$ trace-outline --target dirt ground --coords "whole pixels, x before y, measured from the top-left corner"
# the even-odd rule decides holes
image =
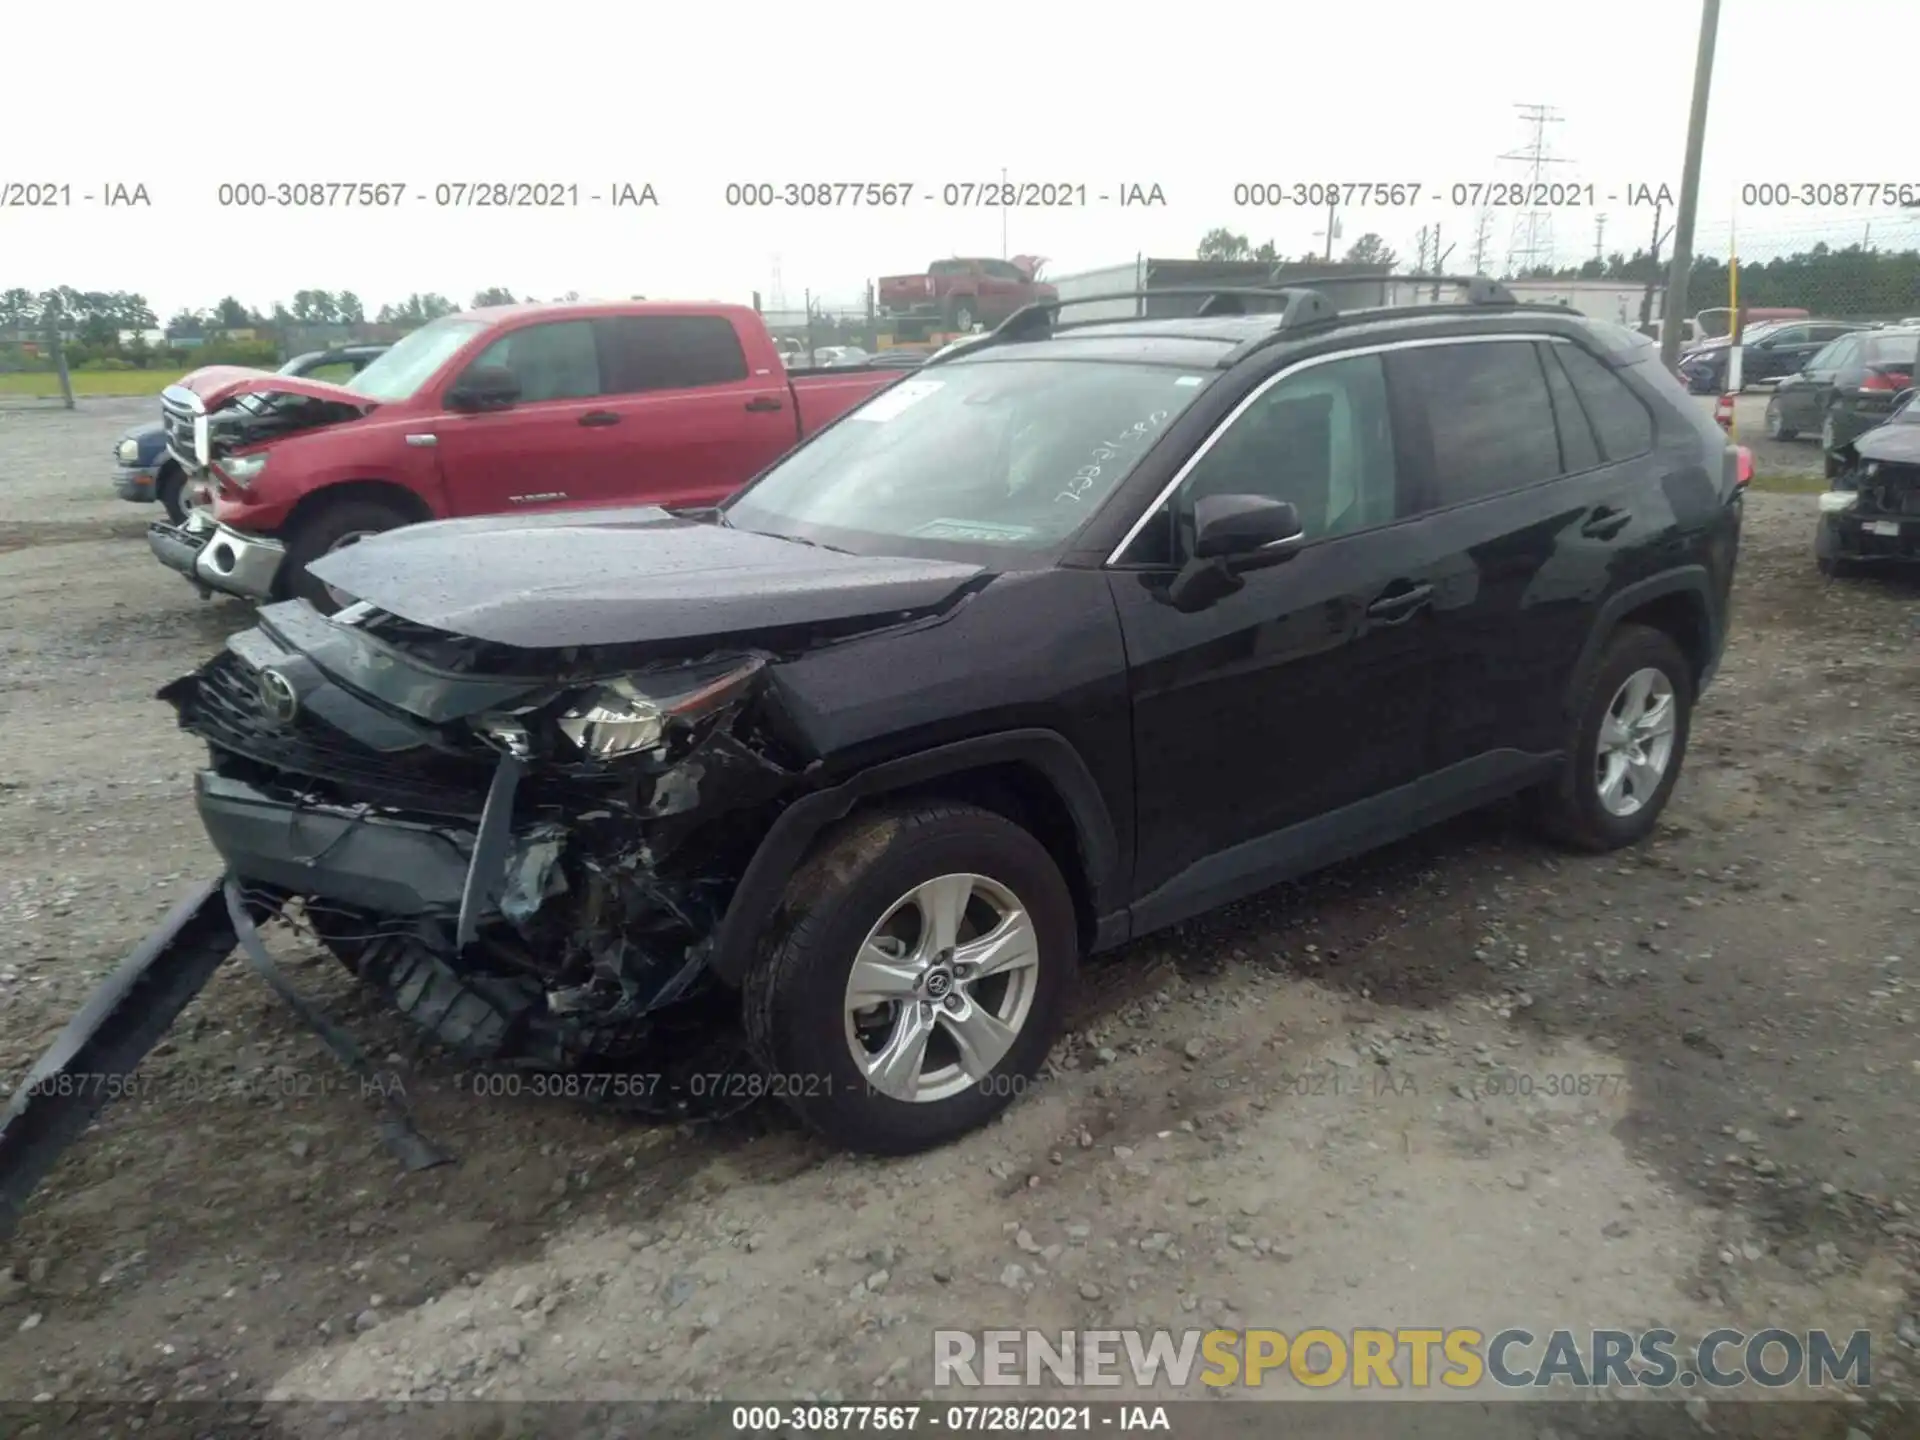
[[[1920,581],[1883,576],[1825,585],[1811,563],[1812,497],[1758,493],[1750,498],[1732,641],[1667,820],[1644,849],[1598,860],[1558,854],[1493,810],[1146,942],[1089,967],[1081,1011],[1041,1084],[988,1131],[925,1158],[882,1163],[829,1153],[770,1107],[709,1126],[664,1128],[529,1096],[481,1095],[461,1070],[366,1003],[330,962],[280,945],[298,984],[404,1074],[422,1125],[459,1163],[406,1177],[377,1143],[369,1107],[312,1036],[238,961],[227,964],[147,1065],[145,1093],[111,1109],[42,1189],[0,1265],[0,1400],[810,1397],[855,1401],[927,1394],[936,1326],[1528,1326],[1872,1328],[1876,1398],[1815,1433],[1910,1434],[1920,1236],[1920,1041]],[[0,410],[0,1083],[14,1084],[97,982],[213,862],[188,800],[197,751],[151,694],[249,621],[239,603],[204,602],[152,561],[140,536],[152,512],[110,494],[110,443],[151,401]],[[1478,1434],[1615,1433],[1593,1405],[1551,1432],[1496,1405]],[[1760,443],[1762,475],[1813,470],[1812,447]],[[1695,1399],[1664,1414],[1733,1434]],[[1759,396],[1747,399],[1742,439],[1759,436]]]

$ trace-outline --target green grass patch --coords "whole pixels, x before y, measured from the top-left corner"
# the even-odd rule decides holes
[[[134,397],[156,395],[165,387],[178,382],[185,372],[176,370],[146,370],[100,371],[74,370],[70,374],[74,394],[78,396],[101,397]],[[54,373],[26,372],[0,374],[0,396],[57,399],[60,395],[59,379]]]
[[[1828,488],[1828,483],[1822,476],[1799,473],[1757,474],[1750,483],[1750,489],[1768,493],[1806,495],[1823,493]]]

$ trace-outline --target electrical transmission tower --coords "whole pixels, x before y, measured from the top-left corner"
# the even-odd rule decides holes
[[[1548,105],[1515,105],[1531,134],[1523,148],[1500,155],[1499,160],[1520,164],[1530,200],[1540,200],[1538,188],[1545,183],[1549,167],[1570,162],[1550,153],[1546,127],[1563,121]],[[1538,266],[1551,266],[1553,259],[1552,209],[1540,205],[1516,213],[1509,240],[1505,274],[1511,277]]]

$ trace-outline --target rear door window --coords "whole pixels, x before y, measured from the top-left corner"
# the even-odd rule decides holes
[[[593,322],[600,333],[605,394],[621,394],[725,385],[746,379],[750,370],[734,324],[723,316],[614,316]]]
[[[600,363],[592,321],[571,320],[531,325],[508,333],[488,347],[474,362],[469,371],[490,367],[506,368],[519,384],[521,403],[590,397],[601,394]]]
[[[1554,478],[1563,473],[1560,444],[1545,373],[1531,340],[1513,340],[1413,348],[1393,357],[1395,388],[1406,383],[1422,418],[1431,446],[1435,508],[1447,508]]]

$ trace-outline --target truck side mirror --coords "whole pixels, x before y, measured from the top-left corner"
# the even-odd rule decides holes
[[[502,366],[482,366],[468,370],[447,394],[445,403],[449,409],[466,412],[483,412],[509,408],[520,400],[521,393],[519,382],[510,369]]]

